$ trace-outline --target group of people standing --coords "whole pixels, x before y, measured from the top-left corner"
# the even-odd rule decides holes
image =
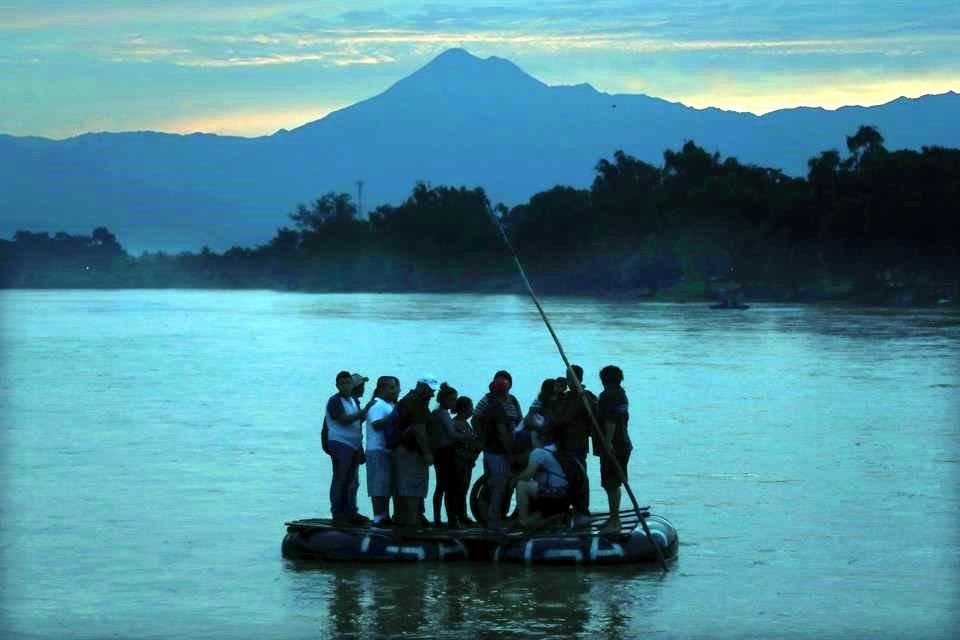
[[[594,455],[600,457],[602,484],[607,493],[611,517],[605,527],[619,530],[620,491],[632,447],[628,432],[628,401],[622,386],[623,372],[612,364],[599,371],[603,390],[598,397],[582,387],[583,370],[574,364],[568,376],[543,380],[539,394],[525,415],[512,391],[512,375],[504,369],[495,373],[484,396],[476,403],[433,376],[424,376],[400,399],[400,381],[394,376],[378,377],[372,399],[361,405],[368,377],[342,370],[336,377],[337,392],[327,402],[321,441],[333,464],[330,500],[335,525],[410,526],[441,526],[441,505],[446,507],[449,528],[459,528],[476,524],[467,516],[467,498],[473,469],[481,451],[488,492],[487,528],[503,532],[502,509],[510,481],[515,478],[520,527],[529,524],[535,506],[545,501],[568,500],[578,514],[589,515],[589,490],[581,486],[580,499],[572,498],[575,477],[585,478],[591,440]],[[359,466],[366,464],[367,492],[372,502],[373,522],[358,513]],[[429,466],[435,469],[432,522],[425,516]],[[436,396],[436,407],[431,411],[428,403]],[[594,423],[602,432],[602,439],[595,433]],[[389,511],[392,497],[394,506],[392,519]],[[580,465],[580,474],[570,464]]]

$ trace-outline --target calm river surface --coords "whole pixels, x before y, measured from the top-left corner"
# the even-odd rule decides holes
[[[508,368],[523,406],[533,400],[542,377],[562,375],[563,366],[529,299],[512,295],[331,295],[204,291],[4,291],[0,293],[0,446],[1,635],[5,638],[311,638],[341,636],[692,638],[952,638],[960,613],[960,313],[941,310],[881,310],[758,305],[746,312],[711,311],[701,306],[548,298],[544,304],[572,359],[586,367],[588,387],[598,389],[597,370],[612,362],[624,369],[636,448],[629,471],[638,499],[675,523],[682,541],[679,558],[665,578],[656,569],[547,569],[485,564],[302,568],[280,558],[284,520],[328,515],[329,460],[319,448],[321,417],[338,369],[399,376],[405,389],[426,371],[478,399],[495,369]],[[604,504],[593,458],[593,504]]]

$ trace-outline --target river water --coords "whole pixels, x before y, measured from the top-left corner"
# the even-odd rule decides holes
[[[571,358],[585,367],[588,388],[599,389],[598,368],[614,362],[625,371],[636,448],[628,470],[639,501],[675,523],[682,541],[678,559],[665,577],[655,569],[550,569],[486,564],[298,567],[280,557],[284,520],[328,515],[329,460],[318,446],[323,409],[339,369],[399,376],[405,389],[422,373],[432,373],[477,400],[495,369],[510,369],[520,401],[528,406],[544,377],[563,375],[562,363],[530,300],[514,295],[317,295],[263,292],[179,291],[0,291],[2,461],[0,629],[4,638],[500,637],[829,638],[951,638],[960,618],[960,313],[946,310],[897,310],[759,305],[745,312],[679,305],[568,298],[543,301]],[[591,468],[594,505],[604,505],[594,458]]]

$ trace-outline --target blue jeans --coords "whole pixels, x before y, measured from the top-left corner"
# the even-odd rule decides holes
[[[507,477],[510,472],[510,460],[508,454],[497,454],[484,451],[483,456],[484,469],[487,476],[487,485],[489,489],[489,505],[487,517],[487,527],[493,529],[501,528],[501,509],[505,494]]]
[[[333,470],[330,491],[331,510],[333,517],[350,517],[357,514],[357,496],[359,485],[358,473],[359,469],[360,451],[338,441],[330,440],[329,447]]]

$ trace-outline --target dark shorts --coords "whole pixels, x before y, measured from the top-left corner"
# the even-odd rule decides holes
[[[611,489],[621,487],[621,481],[617,474],[614,466],[605,455],[601,457],[601,484],[604,489]],[[614,452],[615,457],[621,468],[624,475],[624,479],[627,479],[628,467],[630,452]]]
[[[393,489],[397,497],[414,497],[423,498],[427,495],[428,475],[428,467],[421,460],[418,453],[401,444],[394,450],[393,459]]]
[[[548,483],[538,481],[538,486],[537,499],[558,499],[566,497],[568,493],[568,487],[565,485],[561,487],[557,487],[553,486]]]

